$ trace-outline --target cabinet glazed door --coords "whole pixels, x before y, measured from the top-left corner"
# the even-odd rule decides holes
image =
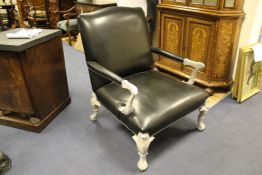
[[[160,43],[160,47],[166,50],[176,54],[180,56],[183,56],[183,44],[185,28],[184,29],[185,18],[181,16],[165,13],[164,12],[161,16],[161,26],[160,39],[161,37]],[[174,69],[181,70],[182,66],[181,62],[160,57],[160,62]]]
[[[202,77],[200,78],[208,80],[208,77],[212,75],[209,73],[211,70],[211,63],[214,50],[214,36],[216,28],[215,27],[216,22],[209,19],[210,20],[205,20],[194,18],[188,17],[187,20],[186,42],[185,43],[186,50],[185,57],[186,57],[192,60],[201,62],[205,64],[205,68],[201,70],[198,74],[198,77]],[[186,66],[183,71],[188,74],[192,72],[191,68]]]

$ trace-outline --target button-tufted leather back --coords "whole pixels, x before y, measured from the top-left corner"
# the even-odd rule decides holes
[[[111,71],[123,77],[139,72],[151,69],[153,63],[153,59],[150,50],[150,42],[149,33],[146,20],[143,12],[141,8],[115,7],[109,7],[95,12],[83,14],[80,15],[79,20],[80,29],[83,45],[87,61],[95,61]],[[90,71],[90,76],[94,92],[98,88],[108,83],[109,81],[102,77],[96,75]]]

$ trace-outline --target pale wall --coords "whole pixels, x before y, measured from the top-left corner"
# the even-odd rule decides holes
[[[248,45],[253,44],[257,42],[259,37],[261,26],[262,28],[262,0],[245,0],[244,6],[244,10],[246,14],[244,21],[242,25],[239,42],[238,51],[239,53],[239,48]],[[234,64],[234,66],[232,66],[233,72],[233,80],[235,76],[236,65],[238,64]],[[235,63],[237,63],[238,58],[238,54],[237,53],[236,59]]]

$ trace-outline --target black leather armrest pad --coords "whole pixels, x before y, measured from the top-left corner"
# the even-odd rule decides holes
[[[113,72],[107,69],[101,65],[94,61],[87,61],[87,64],[90,70],[97,74],[98,74],[108,79],[117,83],[121,84],[121,83],[123,79],[119,76]]]
[[[173,59],[178,61],[183,62],[184,58],[172,53],[159,48],[151,47],[151,51],[154,53],[159,54],[166,57]]]

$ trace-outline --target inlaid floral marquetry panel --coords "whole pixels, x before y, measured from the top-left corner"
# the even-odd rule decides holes
[[[164,16],[164,25],[165,27],[163,33],[164,31],[164,37],[162,42],[163,44],[163,48],[176,54],[179,54],[180,56],[182,49],[182,39],[183,35],[181,35],[181,31],[183,33],[182,29],[184,24],[184,18],[177,18],[166,16]]]
[[[226,78],[229,72],[230,60],[232,53],[232,47],[234,35],[235,25],[235,21],[221,21],[218,35],[219,36],[217,52],[217,57],[215,60],[215,66],[213,70],[214,70],[213,77],[217,80]]]
[[[184,30],[183,32],[184,18],[176,17],[175,18],[169,15],[170,14],[166,14],[162,16],[162,24],[160,24],[164,26],[163,28],[162,26],[163,32],[161,43],[161,47],[166,50],[176,54],[179,55],[183,54],[182,53],[183,36]],[[177,64],[177,67],[181,67],[181,63],[174,61],[174,64]],[[182,32],[182,36],[181,34]]]
[[[208,31],[202,28],[194,28],[194,30],[192,32],[192,38],[191,53],[191,57],[197,60],[202,60],[205,56],[205,52],[207,49],[207,47],[209,35]]]
[[[188,48],[186,50],[186,57],[195,61],[203,62],[206,66],[206,68],[201,70],[201,72],[206,72],[209,67],[210,61],[212,55],[213,39],[215,22],[205,20],[201,20],[193,18],[188,18],[187,21],[187,34],[188,34],[187,38],[187,42],[186,44]]]
[[[206,62],[206,54],[208,47],[208,43],[210,35],[210,30],[209,26],[205,26],[200,24],[194,23],[190,25],[190,30],[191,32],[189,34],[189,50],[188,57],[193,60],[202,62]]]
[[[166,34],[164,48],[168,50],[175,52],[173,53],[177,53],[179,52],[178,50],[179,34],[181,28],[179,28],[178,23],[172,21],[168,21],[167,19],[166,23],[167,22]]]

